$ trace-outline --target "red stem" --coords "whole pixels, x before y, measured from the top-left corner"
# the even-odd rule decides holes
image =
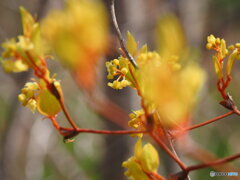
[[[192,171],[208,167],[217,165],[229,162],[230,161],[232,161],[236,159],[240,158],[240,153],[235,155],[234,155],[224,158],[214,161],[207,163],[197,165],[191,166],[185,169],[185,172],[190,173],[188,172]]]
[[[148,132],[146,131],[130,130],[119,130],[115,131],[107,130],[97,130],[78,128],[74,129],[70,128],[66,128],[62,127],[60,129],[68,131],[70,131],[82,133],[87,133],[102,134],[107,134],[118,135],[131,134],[146,133]]]
[[[153,179],[161,180],[165,180],[165,178],[154,172],[153,172],[149,174],[153,177],[155,178]]]
[[[235,111],[232,111],[228,112],[224,114],[214,118],[205,122],[191,126],[184,129],[183,131],[187,131],[195,129],[209,124],[221,119],[226,117],[234,113],[235,113]]]
[[[63,112],[71,126],[75,129],[73,130],[77,130],[78,128],[78,127],[73,120],[67,110],[63,102],[62,98],[60,98],[59,101],[61,107],[63,111]]]

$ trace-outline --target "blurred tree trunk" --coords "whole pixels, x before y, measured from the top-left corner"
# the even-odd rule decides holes
[[[121,163],[127,158],[128,150],[129,152],[128,140],[128,136],[114,136],[108,135],[110,136],[105,136],[105,145],[106,149],[101,164],[101,171],[102,179],[109,179],[120,180],[124,179],[123,173],[124,171],[122,167],[121,169]],[[130,108],[130,94],[128,89],[126,89],[119,91],[113,89],[109,87],[106,87],[105,92],[106,96],[112,101],[121,107],[128,112],[129,112]],[[117,19],[120,27],[120,29],[126,20],[124,6],[124,2],[122,1],[116,1],[115,3],[116,13]],[[111,122],[106,120],[105,123],[106,128],[112,130],[118,130],[122,128],[120,127],[115,124]],[[110,60],[118,57],[118,54],[114,54],[114,55],[107,57],[106,56],[106,60]],[[110,13],[109,6],[110,0],[105,0],[105,3],[108,8],[108,9]],[[115,34],[115,30],[112,24],[111,29],[111,30],[113,34]],[[106,74],[106,73],[103,74],[105,80]],[[103,83],[107,84],[107,79]],[[105,65],[103,68],[105,69]]]

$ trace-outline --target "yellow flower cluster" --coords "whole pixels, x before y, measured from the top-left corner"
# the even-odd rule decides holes
[[[116,89],[120,89],[124,87],[118,82],[121,77],[125,77],[131,83],[131,87],[138,88],[150,113],[155,113],[156,111],[160,115],[161,121],[165,126],[174,127],[183,121],[187,119],[193,108],[198,96],[199,91],[205,79],[205,75],[202,69],[198,65],[191,62],[185,62],[181,64],[180,59],[175,54],[171,56],[166,51],[164,57],[161,57],[158,52],[149,51],[145,44],[138,52],[137,47],[137,43],[130,33],[128,33],[128,37],[127,46],[130,53],[135,55],[134,57],[139,67],[138,69],[134,69],[126,58],[120,57],[119,58],[106,63],[108,73],[108,79],[112,79],[117,76],[119,78],[108,85]],[[129,125],[134,128],[136,128],[139,118],[134,118]],[[126,72],[129,72],[132,67],[132,74],[130,73],[124,74],[121,70],[122,68],[126,68]],[[136,82],[137,80],[138,87],[136,87]]]
[[[18,99],[22,104],[22,105],[27,107],[33,112],[37,111],[35,110],[37,109],[39,113],[40,113],[45,116],[52,117],[50,116],[55,116],[61,109],[60,105],[58,101],[54,95],[48,90],[46,83],[42,80],[39,81],[41,82],[27,82],[24,87],[21,91],[21,94],[18,95]],[[60,82],[52,78],[52,81],[55,87],[58,91],[60,94],[61,92],[61,87]]]
[[[28,82],[28,84],[27,82],[21,92],[22,93],[18,95],[18,100],[23,104],[21,105],[28,107],[32,112],[36,112],[35,111],[37,107],[36,96],[36,90],[37,92],[40,88],[39,85],[35,82]]]
[[[133,111],[133,113],[129,114],[129,118],[132,119],[128,122],[128,126],[138,130],[142,131],[146,130],[145,125],[146,125],[145,114],[143,110],[141,109],[142,110]],[[142,137],[142,134],[137,134],[137,136]]]
[[[21,17],[22,17],[23,29],[23,35],[18,36],[17,40],[13,39],[9,40],[2,44],[2,46],[4,50],[2,54],[1,61],[3,67],[6,72],[21,72],[26,71],[31,67],[33,67],[33,62],[39,65],[40,63],[38,59],[39,58],[33,58],[31,62],[28,55],[38,56],[42,56],[43,50],[39,36],[40,36],[40,28],[38,23],[36,23],[32,16],[22,7],[20,7]]]
[[[123,162],[122,165],[124,167],[129,169],[124,174],[134,180],[148,180],[148,174],[150,174],[157,171],[159,164],[159,158],[158,153],[156,150],[150,143],[146,144],[142,147],[142,142],[140,137],[135,146],[135,149],[134,156]]]
[[[211,36],[210,34],[207,38],[207,43],[206,48],[210,50],[211,49],[215,49],[219,48],[219,51],[221,52],[220,56],[221,54],[220,58],[222,59],[225,58],[228,53],[228,51],[226,47],[226,41],[223,39],[213,37],[215,36],[211,34]]]
[[[133,111],[133,113],[129,114],[129,116],[131,120],[131,121],[128,122],[128,124],[129,126],[134,128],[137,129],[138,129],[140,125],[145,121],[142,119],[144,115],[144,111],[141,109],[142,110]]]
[[[127,86],[131,85],[131,82],[125,78],[129,78],[131,76],[128,69],[129,62],[128,61],[126,58],[120,57],[119,59],[115,59],[111,61],[107,62],[106,61],[106,65],[108,73],[107,77],[108,79],[112,79],[116,76],[118,76],[117,80],[114,80],[111,84],[109,81],[108,86],[109,86],[115,89],[121,89]]]
[[[240,43],[236,43],[235,45],[230,45],[227,49],[227,47],[226,43],[224,39],[217,38],[213,35],[209,35],[207,38],[207,41],[206,48],[210,50],[212,49],[216,51],[216,53],[213,57],[213,60],[216,73],[218,77],[218,79],[222,79],[224,77],[223,64],[224,58],[226,58],[228,56],[226,71],[227,76],[230,76],[233,64],[234,64],[235,59],[240,59]]]

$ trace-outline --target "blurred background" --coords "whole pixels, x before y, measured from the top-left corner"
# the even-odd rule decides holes
[[[121,166],[122,162],[131,156],[136,139],[126,136],[112,136],[88,134],[80,134],[75,138],[75,142],[66,144],[62,141],[62,137],[54,130],[50,122],[37,114],[32,114],[28,109],[21,106],[16,97],[25,83],[32,77],[32,73],[10,74],[5,74],[1,68],[0,71],[0,180],[73,180],[77,179],[86,180],[121,180],[126,179],[123,175],[124,170]],[[168,13],[176,15],[182,24],[187,41],[202,67],[204,68],[207,74],[207,80],[202,91],[199,105],[194,112],[193,124],[203,122],[228,111],[218,104],[221,98],[216,88],[216,77],[211,59],[212,53],[205,50],[206,39],[209,33],[224,38],[229,45],[240,41],[240,36],[240,0],[139,0],[117,0],[116,9],[119,24],[123,34],[129,29],[142,46],[146,42],[152,51],[155,46],[155,29],[159,18]],[[179,143],[180,156],[187,165],[208,161],[217,157],[224,157],[239,152],[239,142],[240,132],[239,117],[234,115],[218,122],[195,130],[190,133],[187,142]],[[56,72],[62,81],[67,107],[75,120],[80,123],[82,127],[97,129],[110,129],[114,130],[121,129],[121,127],[102,118],[91,110],[84,100],[84,93],[77,87],[69,73],[56,62],[51,62],[49,65],[52,72]],[[63,0],[0,0],[0,43],[8,38],[15,37],[22,32],[18,7],[23,6],[40,19],[45,16],[47,12],[53,8],[63,8]],[[139,101],[134,93],[128,89],[116,91],[106,86],[106,70],[103,62],[99,71],[99,89],[109,98],[120,106],[128,113],[139,108]],[[233,80],[228,90],[238,105],[240,105],[240,70],[240,64],[236,63],[233,73]],[[161,165],[159,170],[160,174],[165,175],[178,170],[174,163],[160,150]],[[191,173],[192,180],[210,179],[209,172],[213,169],[208,168]],[[231,169],[232,165],[240,168],[240,161],[237,160],[226,167]],[[111,57],[106,57],[108,60],[119,54],[111,54]],[[226,177],[217,177],[217,179],[226,179]],[[60,114],[59,120],[65,118]],[[108,6],[108,0],[103,2]],[[223,169],[219,166],[219,171]]]

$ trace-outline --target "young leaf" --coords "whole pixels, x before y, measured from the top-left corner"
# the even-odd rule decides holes
[[[23,32],[24,36],[30,37],[34,27],[35,21],[31,14],[23,7],[21,5],[20,9],[21,19],[22,20]]]
[[[159,158],[158,153],[154,147],[150,144],[149,143],[145,145],[144,144],[140,158],[141,163],[142,165],[142,169],[143,167],[144,171],[149,172],[156,172],[158,168],[159,164]]]
[[[54,116],[61,111],[61,107],[58,101],[55,96],[53,96],[51,92],[50,92],[46,89],[45,89],[41,91],[37,98],[37,108],[39,112],[45,116]]]
[[[229,57],[227,64],[227,75],[230,75],[231,73],[232,67],[234,63],[234,61],[237,55],[238,51],[236,50],[233,51],[233,52]]]
[[[129,52],[132,56],[135,56],[137,52],[138,45],[135,39],[129,31],[127,33],[127,41],[126,45]]]

